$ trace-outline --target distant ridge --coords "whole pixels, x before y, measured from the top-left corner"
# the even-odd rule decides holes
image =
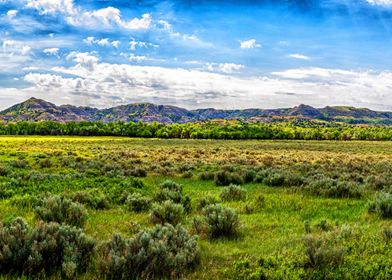
[[[75,121],[99,121],[105,123],[118,121],[129,122],[136,122],[141,121],[150,123],[155,122],[170,124],[171,123],[180,123],[204,121],[216,119],[233,120],[237,119],[244,121],[254,122],[258,121],[263,122],[268,122],[274,120],[281,120],[304,119],[341,122],[353,124],[392,124],[392,112],[381,112],[375,111],[365,108],[358,108],[347,106],[329,106],[322,108],[316,108],[306,105],[301,104],[292,108],[274,109],[254,109],[232,110],[223,110],[210,108],[206,109],[189,110],[175,106],[165,105],[157,105],[149,103],[137,103],[119,106],[106,109],[99,109],[88,107],[80,107],[69,105],[58,106],[44,100],[33,97],[25,101],[0,112],[0,122],[7,123],[25,121],[33,122],[46,121],[68,122]]]

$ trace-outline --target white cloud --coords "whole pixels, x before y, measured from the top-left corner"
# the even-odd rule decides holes
[[[84,39],[83,38],[83,42],[87,44],[87,45],[91,45],[96,44],[102,46],[111,46],[117,48],[119,47],[120,43],[120,41],[109,41],[111,40],[107,38],[99,39],[95,39],[95,37],[91,36],[92,37],[88,37]]]
[[[130,20],[123,20],[121,16],[121,12],[119,9],[112,7],[108,7],[96,10],[88,11],[90,10],[85,10],[79,6],[75,6],[73,0],[27,0],[26,7],[36,9],[41,15],[52,14],[50,15],[58,14],[62,14],[68,24],[75,26],[81,26],[87,28],[111,28],[116,26],[131,30],[138,30],[150,28],[152,20],[151,15],[147,13],[143,14],[141,18],[134,18]]]
[[[147,57],[145,56],[138,56],[134,54],[132,54],[128,56],[128,60],[131,62],[138,62],[136,63],[143,61],[147,59]]]
[[[205,67],[204,68],[205,70],[213,72],[220,72],[228,74],[234,73],[239,71],[246,67],[245,66],[240,64],[228,63],[206,63]]]
[[[30,53],[31,49],[31,47],[26,45],[24,45],[21,50],[21,54],[24,55],[26,55]]]
[[[130,50],[134,51],[138,48],[147,48],[151,47],[153,48],[157,48],[160,46],[152,43],[140,41],[135,41],[135,39],[133,39],[129,42],[130,48]]]
[[[4,40],[2,44],[4,54],[8,54],[10,56],[18,55],[25,56],[29,54],[31,52],[32,48],[29,46],[20,41],[8,40]]]
[[[7,13],[7,17],[10,19],[14,18],[17,14],[19,12],[16,10],[9,10]]]
[[[78,63],[75,67],[77,68],[81,68],[89,71],[93,71],[95,66],[99,59],[94,55],[90,53],[72,52],[66,57],[66,59],[71,60]]]
[[[150,14],[147,13],[142,15],[142,18],[138,19],[139,18],[135,18],[127,22],[122,22],[122,24],[125,28],[132,29],[136,29],[134,30],[141,29],[147,29],[150,27],[152,19]]]
[[[305,60],[311,60],[311,58],[305,55],[301,54],[291,54],[287,56],[290,58]]]
[[[21,90],[21,94],[32,91],[36,96],[51,100],[57,99],[56,103],[63,102],[70,103],[74,98],[75,104],[82,105],[94,104],[99,107],[105,107],[132,102],[152,102],[164,104],[174,104],[191,108],[211,107],[224,108],[245,108],[254,107],[269,108],[293,106],[303,103],[319,107],[327,105],[348,105],[387,110],[392,108],[392,100],[389,95],[392,90],[392,72],[351,71],[338,69],[313,68],[293,69],[273,73],[272,77],[241,77],[198,70],[176,69],[160,67],[130,65],[124,64],[112,64],[99,62],[97,57],[89,53],[74,53],[69,56],[76,64],[70,67],[59,67],[51,69],[58,74],[29,73],[24,79],[32,84],[31,87]],[[3,89],[0,93],[12,91]],[[72,79],[68,75],[78,77]]]
[[[259,48],[261,47],[261,44],[257,43],[258,42],[254,39],[248,39],[250,40],[239,41],[240,43],[240,48],[244,49],[248,49]]]
[[[31,8],[38,10],[40,14],[54,14],[58,12],[60,12],[68,14],[73,14],[77,12],[73,4],[73,0],[27,0],[27,2],[26,7]]]
[[[388,6],[392,6],[392,0],[366,0],[369,4],[374,5]]]
[[[58,56],[59,48],[47,48],[43,50],[43,54],[44,53],[48,55]]]

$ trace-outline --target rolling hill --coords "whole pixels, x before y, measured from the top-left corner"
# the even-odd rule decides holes
[[[364,108],[359,108],[344,106],[329,106],[322,108],[316,108],[306,105],[300,105],[292,108],[274,109],[255,109],[233,110],[224,110],[209,108],[205,109],[189,110],[183,108],[167,105],[157,105],[149,103],[138,103],[125,105],[104,109],[99,109],[88,107],[80,107],[69,105],[64,105],[58,106],[50,102],[32,97],[25,101],[0,112],[0,122],[7,123],[25,121],[35,122],[42,121],[56,121],[60,122],[81,121],[99,121],[105,123],[118,121],[129,122],[134,122],[141,121],[150,123],[155,121],[161,123],[181,123],[203,121],[215,119],[223,119],[228,120],[239,119],[245,121],[267,121],[293,119],[303,119],[329,121],[333,121],[354,124],[366,123],[371,124],[392,124],[392,112],[379,112]]]

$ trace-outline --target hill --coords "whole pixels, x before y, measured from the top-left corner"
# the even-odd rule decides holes
[[[340,122],[354,124],[392,124],[392,112],[381,112],[375,111],[365,108],[358,108],[346,106],[329,106],[322,108],[316,108],[302,104],[293,108],[271,109],[224,110],[211,108],[204,109],[190,110],[174,106],[166,105],[157,105],[149,103],[137,103],[125,105],[104,109],[99,109],[88,107],[80,107],[69,105],[64,105],[58,106],[50,102],[32,97],[25,101],[0,112],[0,121],[7,123],[13,122],[26,121],[36,122],[41,121],[55,121],[59,122],[82,121],[99,121],[105,123],[118,121],[129,122],[136,122],[141,121],[149,123],[156,122],[168,124],[171,123],[183,123],[219,119],[231,120],[236,119],[252,122],[259,121],[267,122],[279,120],[294,119],[300,119],[330,121]]]

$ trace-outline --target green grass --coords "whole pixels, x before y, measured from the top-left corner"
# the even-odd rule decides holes
[[[210,195],[219,198],[221,187],[216,187],[213,181],[202,181],[197,178],[198,173],[204,170],[216,170],[226,165],[231,165],[235,168],[243,168],[272,166],[276,168],[294,168],[299,166],[325,164],[333,171],[340,172],[337,168],[344,168],[343,173],[357,173],[365,178],[370,174],[380,175],[384,173],[383,165],[392,163],[392,143],[384,142],[248,141],[225,141],[135,139],[107,137],[0,137],[0,166],[8,166],[14,160],[28,160],[29,166],[25,168],[12,168],[8,176],[0,176],[0,183],[8,183],[14,180],[20,180],[24,185],[14,188],[11,197],[0,199],[0,221],[19,216],[23,217],[31,224],[36,223],[32,205],[23,207],[15,203],[16,198],[24,195],[39,196],[49,192],[65,194],[98,187],[104,194],[109,193],[112,188],[131,181],[131,178],[113,173],[99,173],[105,164],[112,165],[121,164],[120,170],[138,167],[148,169],[148,176],[141,179],[146,186],[138,191],[150,197],[164,180],[170,179],[183,185],[185,194],[191,196],[194,205],[196,199]],[[196,270],[185,277],[189,279],[226,279],[231,276],[233,264],[245,255],[253,259],[284,256],[293,259],[304,259],[302,239],[305,234],[304,224],[308,221],[316,234],[322,232],[316,225],[325,219],[333,228],[348,225],[357,230],[362,237],[358,240],[358,248],[370,248],[363,253],[354,248],[347,254],[348,264],[343,267],[348,269],[356,261],[350,260],[362,256],[365,263],[372,263],[364,259],[383,254],[382,259],[392,259],[392,249],[380,241],[382,228],[392,226],[392,221],[367,212],[367,203],[375,191],[370,188],[362,199],[344,199],[313,196],[297,188],[268,187],[262,184],[250,183],[242,186],[248,191],[247,201],[224,202],[223,205],[238,209],[241,224],[239,236],[232,238],[222,238],[212,241],[202,237],[199,241],[202,253],[202,263]],[[108,240],[115,231],[130,237],[140,230],[152,226],[148,219],[148,212],[134,213],[127,211],[125,206],[112,203],[112,208],[103,210],[88,209],[89,217],[84,228],[86,233],[101,241]],[[242,210],[245,204],[253,201],[257,194],[265,197],[265,204],[253,214],[243,214]],[[191,165],[192,178],[182,178],[178,168],[186,164]],[[38,161],[44,157],[53,160],[53,166],[49,168],[40,168]],[[187,217],[183,224],[191,230],[190,220],[197,214],[194,209]],[[81,275],[80,279],[96,279],[96,274],[91,270],[85,275]],[[33,171],[44,176],[37,180],[29,180],[29,174]],[[64,167],[60,164],[66,158],[70,159],[75,166]],[[94,162],[102,163],[101,167],[86,167]],[[321,166],[318,172],[330,172]],[[65,174],[78,174],[79,177],[65,176]],[[351,167],[359,166],[361,169],[356,170]],[[92,176],[88,171],[97,171]],[[379,164],[380,170],[373,166]]]

